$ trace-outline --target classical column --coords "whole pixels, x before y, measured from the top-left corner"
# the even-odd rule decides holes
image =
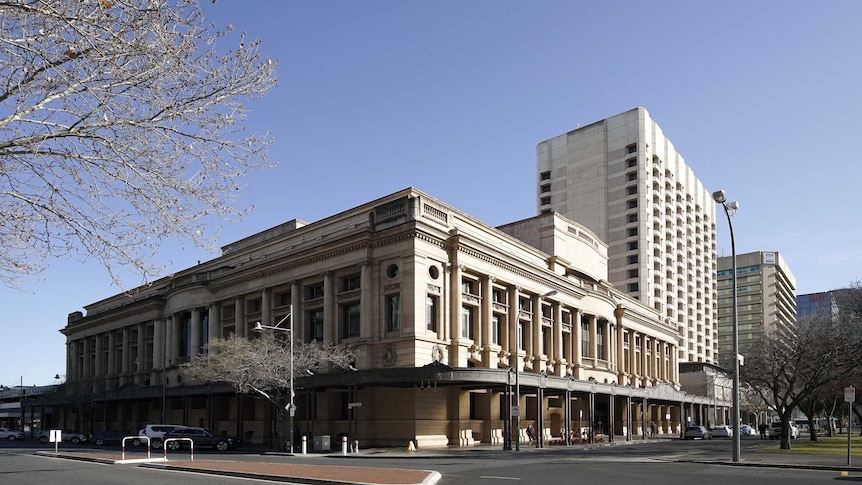
[[[134,372],[136,375],[136,383],[141,383],[143,379],[143,371],[146,370],[146,355],[145,326],[142,322],[137,325],[137,352],[136,359],[137,363]]]
[[[301,284],[297,281],[293,281],[291,284],[291,295],[290,299],[293,313],[292,320],[294,326],[293,335],[296,341],[305,341],[309,339],[305,333],[307,326],[303,324],[303,313],[301,309]]]
[[[182,320],[184,316],[184,313],[178,313],[173,315],[173,318],[168,320],[168,329],[167,333],[169,340],[168,339],[169,356],[168,361],[171,366],[175,365],[178,363],[180,352],[180,331],[182,324]]]
[[[90,354],[90,337],[85,337],[83,340],[83,346],[82,350],[83,358],[83,380],[89,380],[92,376],[92,372]]]
[[[116,368],[116,330],[111,330],[108,334],[108,356],[107,365],[108,367],[106,375],[109,377],[113,377],[117,375]]]
[[[495,368],[491,353],[492,333],[492,320],[493,312],[492,305],[493,295],[492,297],[493,278],[489,276],[484,276],[481,280],[481,302],[479,319],[480,323],[479,342],[477,342],[481,349],[482,361],[485,368]]]
[[[533,295],[530,299],[532,304],[531,333],[532,338],[528,346],[528,351],[532,356],[533,361],[532,368],[532,372],[538,372],[542,370],[542,364],[545,359],[544,353],[541,351],[550,349],[542,349],[542,330],[543,326],[542,317],[542,300],[540,296]]]
[[[271,326],[278,322],[272,320],[272,289],[268,287],[261,290],[261,310],[260,321],[263,326]]]
[[[616,330],[615,334],[616,346],[616,355],[614,361],[614,366],[616,367],[618,375],[618,381],[620,385],[627,385],[625,358],[626,360],[626,355],[624,349],[624,333],[623,318],[625,311],[622,305],[618,305],[614,312],[616,323]]]
[[[552,343],[553,349],[551,357],[555,363],[554,374],[558,376],[566,376],[565,369],[563,365],[564,358],[563,357],[562,307],[560,303],[556,301],[552,303]]]
[[[208,328],[207,343],[211,342],[220,337],[221,333],[221,311],[220,313],[221,306],[220,302],[216,301],[211,303],[209,306],[208,319]]]
[[[105,371],[103,368],[103,362],[102,358],[103,348],[103,339],[101,334],[97,334],[94,338],[94,369],[93,378],[100,378],[105,377]]]
[[[581,379],[582,357],[582,341],[583,337],[582,324],[583,315],[580,309],[574,308],[572,310],[573,331],[572,344],[572,371],[574,379]]]
[[[241,337],[247,337],[248,335],[247,331],[244,300],[244,296],[238,296],[235,300],[235,309],[234,313],[235,317],[234,322],[234,330],[236,334]]]
[[[131,357],[130,353],[131,337],[131,332],[129,327],[124,327],[122,331],[121,370],[121,374],[125,375],[129,374],[130,368],[130,361]]]
[[[154,332],[153,333],[153,369],[160,369],[164,368],[165,358],[164,352],[166,339],[166,326],[167,318],[157,319],[153,321]],[[142,346],[139,342],[139,348]]]
[[[360,337],[366,338],[370,336],[376,339],[385,334],[386,326],[386,317],[377,320],[377,324],[373,323],[374,306],[372,286],[372,265],[368,262],[360,264]],[[404,308],[403,295],[400,295],[402,308]],[[390,309],[384,309],[386,313]],[[382,311],[380,315],[386,315]]]
[[[449,280],[450,286],[450,334],[452,338],[452,343],[450,347],[450,364],[454,367],[460,367],[465,366],[466,362],[462,364],[461,359],[462,352],[460,348],[460,343],[462,336],[461,320],[462,306],[462,266],[453,261],[451,268]],[[457,251],[455,253],[457,258]]]
[[[641,340],[642,344],[641,351],[641,374],[643,379],[644,387],[649,383],[650,373],[648,363],[648,350],[651,344],[650,338],[645,334],[641,334]]]
[[[593,366],[596,367],[600,357],[598,354],[597,329],[599,324],[597,315],[589,315],[588,318],[590,323],[589,327],[590,335],[590,350]]]
[[[519,353],[518,340],[519,312],[518,304],[519,292],[519,288],[515,286],[508,287],[507,299],[508,303],[507,328],[508,340],[509,362],[509,366],[519,371],[518,358]]]
[[[338,331],[337,324],[338,320],[336,304],[336,289],[334,275],[330,270],[324,274],[324,341],[340,342],[342,336]]]
[[[193,308],[191,311],[191,320],[190,339],[189,354],[188,356],[190,360],[200,353],[201,333],[202,331],[201,326],[201,313],[200,308]]]

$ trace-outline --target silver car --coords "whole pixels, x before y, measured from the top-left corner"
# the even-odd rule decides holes
[[[16,430],[12,430],[7,428],[0,428],[0,439],[6,439],[12,441],[17,440],[21,440],[25,439],[25,435],[23,431]]]
[[[85,442],[88,440],[88,436],[73,430],[63,429],[61,432],[61,441],[66,442],[70,442],[74,444]],[[48,443],[50,439],[50,430],[43,430],[37,435],[37,439],[42,443]]]
[[[684,439],[688,440],[689,439],[693,440],[699,438],[704,440],[712,438],[712,434],[706,427],[702,426],[687,426],[685,430]]]

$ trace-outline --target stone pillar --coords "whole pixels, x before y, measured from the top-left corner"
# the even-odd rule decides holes
[[[162,319],[156,319],[153,323],[154,328],[153,349],[153,369],[162,369],[164,366],[165,358],[166,326],[167,318]]]
[[[642,344],[641,351],[641,374],[643,377],[643,383],[644,387],[648,384],[650,376],[649,366],[648,365],[648,350],[651,344],[649,337],[645,334],[641,334],[641,340]]]
[[[450,334],[452,339],[452,343],[450,347],[450,365],[454,367],[465,367],[467,362],[461,363],[461,358],[463,353],[460,347],[461,338],[462,287],[462,267],[453,260],[449,277],[450,291]],[[453,251],[457,257],[457,251]]]
[[[106,375],[109,377],[114,377],[117,375],[116,368],[116,330],[111,330],[108,334],[108,354],[107,365],[108,367]]]
[[[193,308],[191,311],[191,321],[189,354],[188,356],[190,360],[200,353],[201,333],[202,332],[201,313],[200,308]]]
[[[121,370],[121,374],[128,375],[130,371],[130,361],[131,357],[130,353],[131,337],[131,332],[129,327],[124,327],[122,331]]]
[[[598,320],[597,316],[591,314],[588,318],[590,323],[589,327],[590,335],[590,357],[592,358],[593,366],[595,367],[600,356],[598,354],[597,336]]]
[[[373,317],[374,304],[372,276],[372,266],[368,261],[360,265],[360,337],[365,338],[372,337],[376,340],[385,335],[386,327],[386,322],[385,313],[381,313],[382,318],[375,320]],[[400,295],[402,308],[404,304],[403,295]],[[388,312],[389,308],[383,311]]]
[[[572,369],[573,377],[576,379],[581,379],[582,357],[582,341],[583,337],[582,324],[582,313],[580,309],[574,308],[572,310],[573,329],[572,344],[572,361],[573,366]]]
[[[137,326],[137,352],[136,359],[137,363],[134,372],[136,375],[136,383],[141,384],[143,380],[143,373],[146,369],[146,338],[145,333],[146,329],[144,323],[139,323]]]
[[[531,332],[531,340],[528,345],[528,353],[532,358],[532,372],[538,372],[542,370],[542,365],[546,358],[542,350],[542,301],[540,296],[531,296],[530,300],[532,305]]]
[[[485,276],[480,280],[481,288],[481,302],[479,319],[480,323],[479,342],[477,342],[481,349],[481,355],[483,366],[487,368],[495,368],[491,353],[492,333],[492,318],[493,314],[492,303],[493,298],[492,294],[493,278],[489,276]]]
[[[214,341],[221,336],[221,305],[219,301],[211,303],[209,306],[208,321],[208,328],[207,343]]]
[[[336,289],[333,272],[325,272],[324,277],[324,341],[340,342],[342,334],[338,332],[337,324],[338,320],[336,302]]]
[[[618,305],[614,312],[616,323],[616,330],[615,334],[616,346],[616,355],[614,361],[614,365],[618,374],[618,381],[620,385],[627,385],[625,358],[626,360],[626,356],[624,348],[624,331],[623,318],[625,310],[621,305]]]
[[[101,333],[94,336],[94,367],[93,378],[101,378],[105,377],[105,369],[103,369],[103,361],[102,357],[103,351],[103,339]]]
[[[294,326],[293,335],[296,340],[294,341],[305,341],[309,339],[305,335],[306,325],[303,324],[303,313],[301,309],[301,284],[297,281],[293,281],[291,284],[291,302],[293,315],[292,320]]]
[[[507,318],[508,350],[510,354],[509,359],[509,363],[510,367],[520,370],[518,355],[519,355],[518,340],[519,310],[518,306],[519,288],[515,286],[508,287],[508,313]]]
[[[245,312],[245,302],[243,296],[238,296],[235,300],[235,313],[234,329],[237,336],[244,337],[248,337]]]
[[[552,302],[552,343],[553,349],[551,357],[555,363],[554,374],[558,376],[566,376],[564,365],[562,321],[562,305],[558,302]]]
[[[91,361],[90,356],[90,337],[85,337],[83,340],[83,346],[82,350],[83,358],[83,372],[82,374],[83,380],[87,380],[91,379],[92,375]]]
[[[175,365],[178,363],[180,351],[180,329],[182,322],[183,313],[176,313],[168,322],[168,332],[167,330],[169,354],[168,361],[171,366]]]

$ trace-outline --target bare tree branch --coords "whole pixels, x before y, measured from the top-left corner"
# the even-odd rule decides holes
[[[165,239],[177,239],[212,250],[220,223],[237,220],[251,208],[236,208],[241,180],[248,172],[272,167],[266,152],[272,136],[245,131],[246,103],[261,97],[275,84],[276,62],[261,57],[257,41],[250,41],[229,26],[220,31],[205,23],[198,0],[87,0],[72,2],[57,0],[0,0],[0,126],[0,239],[0,281],[14,287],[24,278],[37,275],[52,257],[96,258],[119,284],[118,267],[133,268],[145,282],[162,270],[149,263]],[[232,48],[216,50],[216,44],[235,42]]]

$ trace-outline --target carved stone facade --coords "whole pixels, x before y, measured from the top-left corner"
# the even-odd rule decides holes
[[[409,440],[422,446],[501,442],[530,423],[543,430],[540,442],[563,429],[586,429],[591,425],[601,433],[629,437],[642,435],[649,420],[659,423],[659,433],[679,434],[680,424],[700,412],[684,404],[704,404],[708,401],[679,391],[677,328],[666,324],[658,312],[607,284],[607,247],[591,231],[553,212],[495,229],[415,189],[407,189],[310,224],[295,220],[222,247],[222,255],[127,294],[120,294],[86,306],[86,314],[72,313],[63,332],[67,337],[67,395],[90,401],[92,409],[67,404],[59,414],[67,427],[133,429],[159,421],[208,427],[259,443],[272,443],[274,412],[266,402],[253,396],[237,396],[224,386],[185,384],[177,366],[205,350],[209,340],[235,333],[246,337],[255,322],[274,326],[293,305],[296,339],[341,342],[355,347],[357,371],[327,371],[297,378],[296,421],[303,435],[348,435],[362,441],[364,446],[405,446]],[[518,405],[520,424],[509,419],[512,405]]]

